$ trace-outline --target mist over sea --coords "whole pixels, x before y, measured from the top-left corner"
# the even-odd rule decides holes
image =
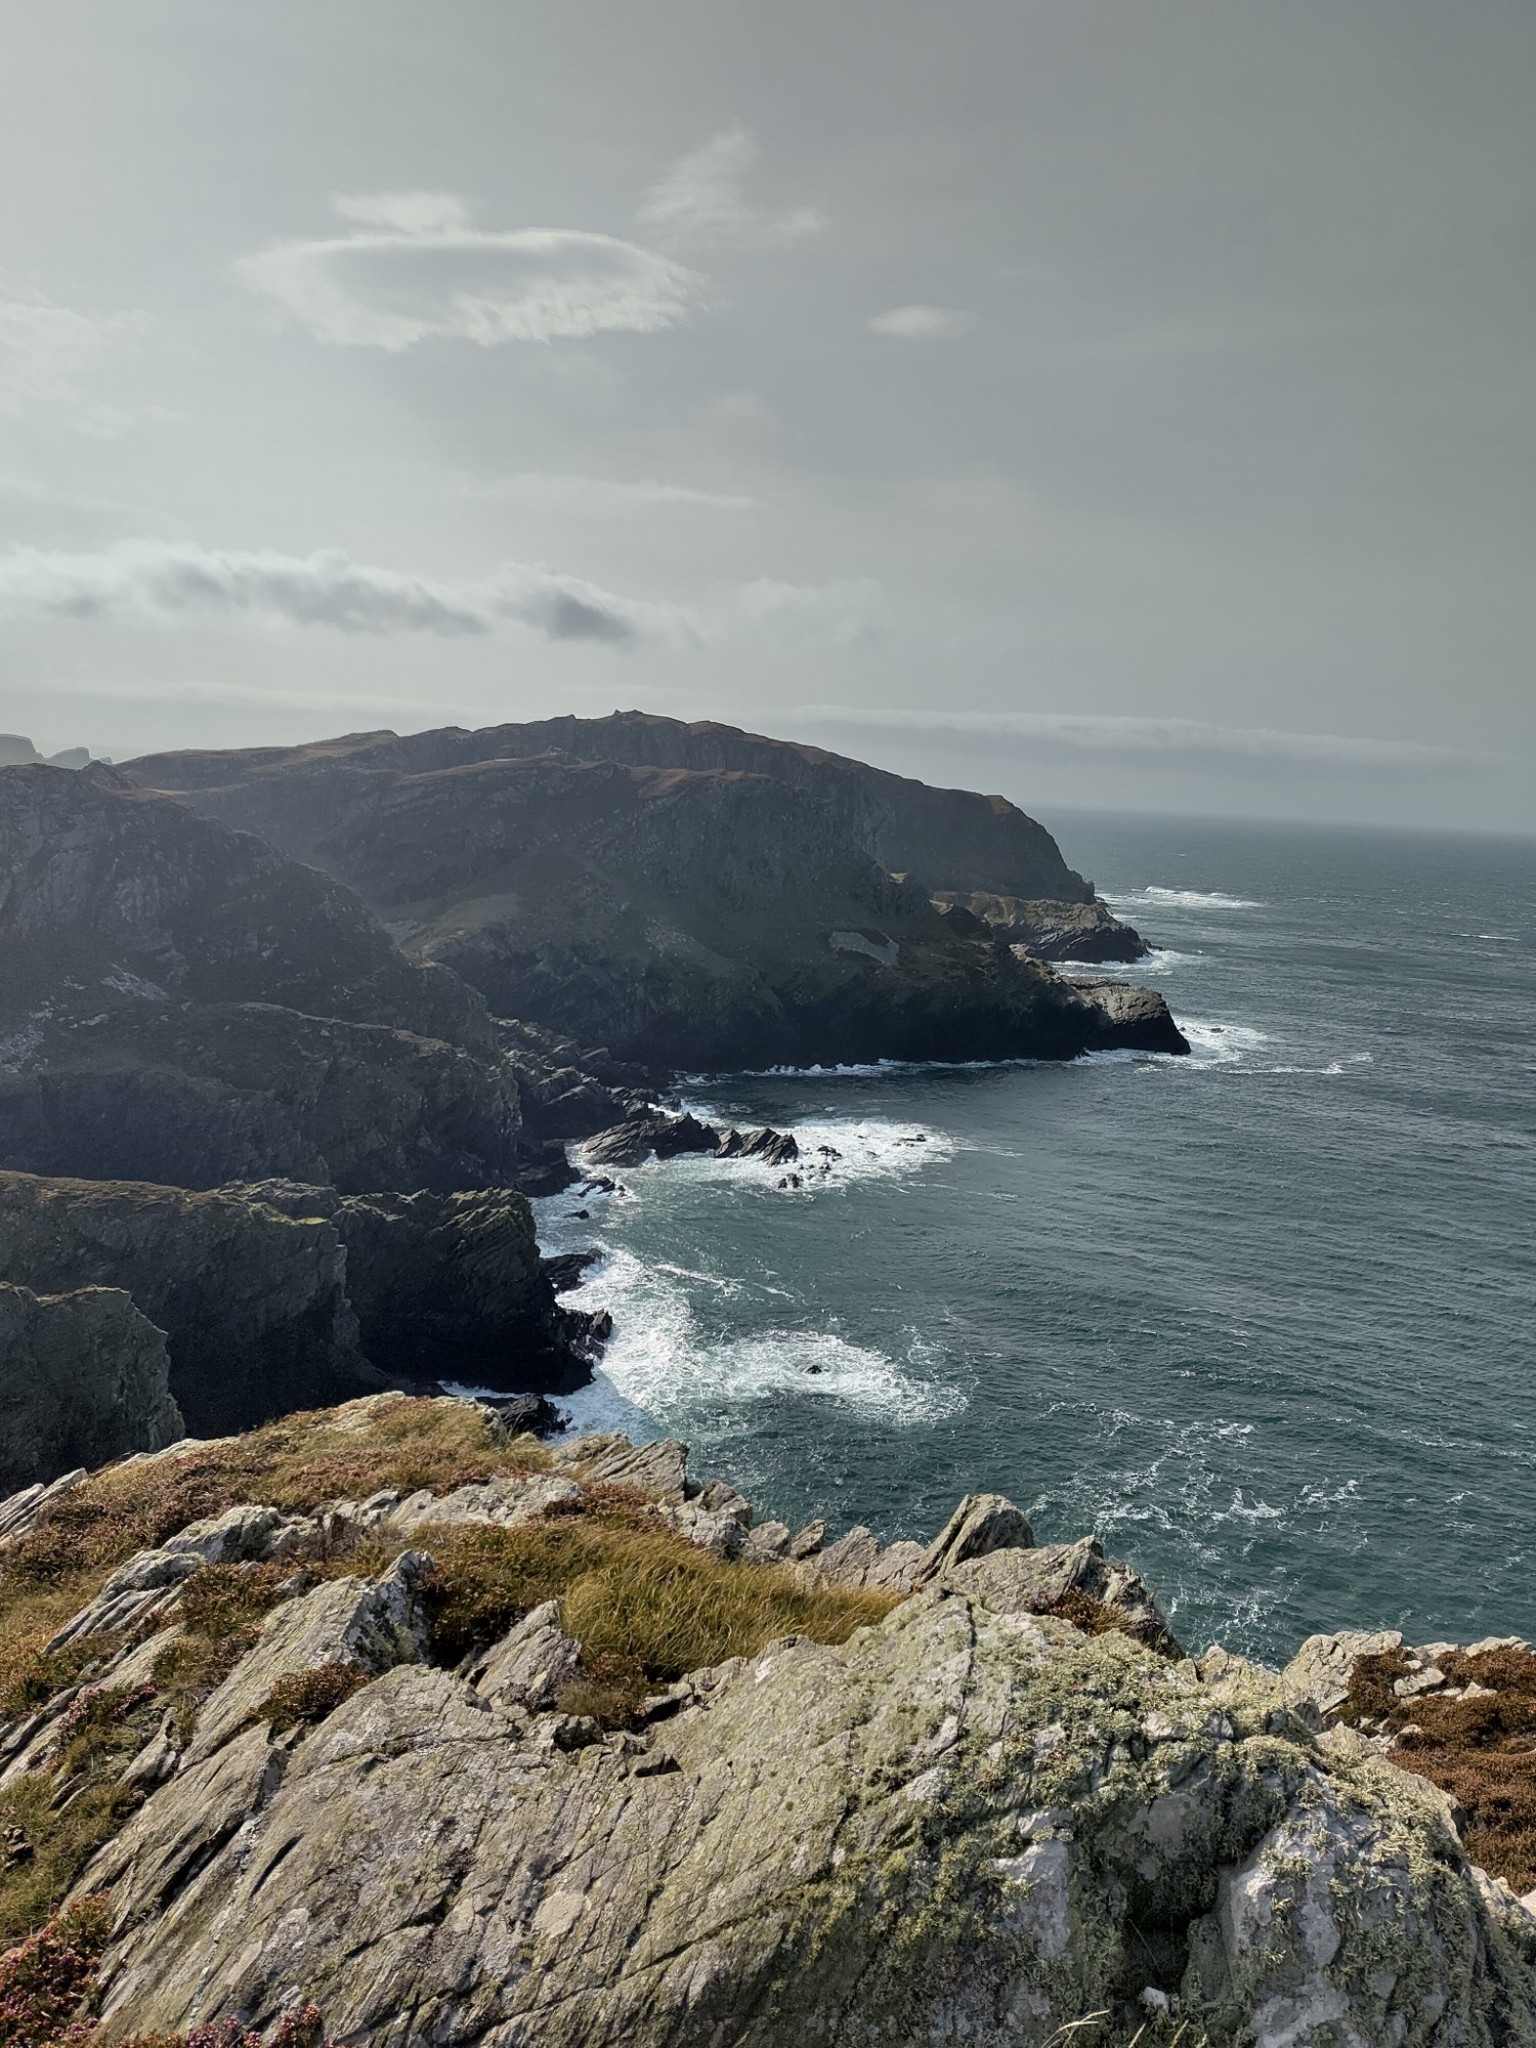
[[[717,1120],[794,1127],[808,1153],[800,1192],[756,1164],[685,1161],[624,1172],[627,1197],[539,1203],[547,1249],[597,1244],[605,1255],[573,1302],[614,1310],[616,1331],[599,1384],[569,1404],[578,1425],[684,1437],[700,1475],[729,1477],[768,1517],[869,1523],[882,1537],[931,1534],[965,1490],[998,1489],[1027,1507],[1042,1541],[1095,1533],[1147,1575],[1189,1645],[1215,1640],[1273,1661],[1317,1628],[1394,1626],[1420,1640],[1536,1629],[1536,842],[1076,814],[1049,819],[1068,857],[1159,950],[1125,974],[1162,988],[1195,1049],[1188,1061],[1115,1053],[1073,1063],[782,1074],[699,1083],[689,1104]]]

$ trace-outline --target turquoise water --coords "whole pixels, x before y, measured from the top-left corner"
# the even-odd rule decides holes
[[[964,1490],[997,1489],[1026,1506],[1044,1540],[1094,1532],[1149,1576],[1183,1637],[1278,1658],[1316,1627],[1400,1626],[1420,1639],[1536,1630],[1536,1038],[1536,842],[1076,815],[1050,820],[1068,856],[1160,949],[1131,973],[1163,989],[1196,1049],[1189,1061],[1112,1054],[1070,1064],[737,1077],[697,1084],[690,1101],[719,1120],[776,1124],[838,1151],[795,1192],[755,1165],[686,1161],[627,1172],[625,1199],[541,1203],[546,1242],[604,1248],[580,1305],[612,1307],[618,1327],[601,1382],[571,1404],[578,1422],[689,1440],[698,1472],[730,1478],[768,1514],[871,1525],[884,1536],[931,1533]]]

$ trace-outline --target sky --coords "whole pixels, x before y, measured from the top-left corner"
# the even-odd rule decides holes
[[[7,0],[0,137],[0,729],[113,755],[639,708],[809,740],[932,779],[1000,791],[1043,816],[1076,806],[1535,830],[1536,198],[1536,13],[1527,0],[1157,0],[260,0]]]

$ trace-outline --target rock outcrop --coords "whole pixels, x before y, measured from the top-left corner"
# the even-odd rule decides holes
[[[286,2013],[312,2009],[327,2038],[405,2048],[770,2048],[962,2039],[984,2048],[1043,2048],[1092,2023],[1108,2041],[1197,2039],[1210,2048],[1529,2048],[1536,2039],[1536,1915],[1466,1857],[1454,1803],[1345,1726],[1325,1730],[1291,1681],[1236,1658],[1189,1659],[1144,1639],[1133,1575],[1085,1543],[1039,1547],[1019,1509],[997,1495],[967,1499],[931,1545],[892,1545],[910,1590],[831,1639],[784,1633],[684,1675],[608,1721],[589,1712],[588,1631],[617,1622],[588,1578],[539,1579],[534,1559],[629,1554],[678,1530],[718,1558],[717,1526],[755,1537],[751,1507],[727,1487],[692,1482],[681,1445],[579,1438],[453,1490],[397,1487],[296,1511],[235,1505],[122,1562],[56,1640],[99,1661],[0,1737],[0,1785],[120,1782],[118,1813],[75,1894],[110,1896],[110,1925],[95,1984],[102,2048],[146,2032],[238,2023],[269,2039]],[[173,1714],[158,1687],[190,1668],[182,1645],[211,1563],[223,1601],[249,1583],[266,1612]],[[840,1549],[806,1533],[689,1567],[702,1598],[709,1583],[814,1588]],[[325,1419],[317,1467],[380,1429],[394,1446],[466,1413],[452,1404],[363,1402]],[[48,1509],[0,1501],[10,1558]],[[187,1445],[144,1467],[218,1468],[229,1447]],[[69,1737],[90,1713],[103,1733],[87,1762]],[[122,1617],[135,1600],[146,1640],[121,1646]],[[1339,1660],[1314,1642],[1300,1661],[1327,1674]],[[462,1590],[433,1551],[471,1561]],[[498,1555],[528,1594],[497,1592]]]
[[[358,1319],[362,1348],[373,1366],[417,1382],[435,1379],[510,1392],[569,1393],[590,1380],[596,1318],[557,1306],[554,1284],[540,1255],[528,1200],[514,1190],[341,1196],[329,1189],[269,1181],[243,1192],[290,1217],[323,1216],[334,1225],[346,1252],[346,1295]]]
[[[263,835],[358,890],[414,960],[448,967],[483,994],[492,1008],[649,1068],[725,1068],[841,1061],[1071,1057],[1110,1030],[1047,970],[976,926],[963,930],[933,907],[925,885],[896,877],[872,851],[871,811],[826,793],[821,767],[806,778],[741,768],[640,765],[560,754],[508,755],[533,729],[366,738],[274,753],[156,757],[129,770],[138,781],[174,787],[188,804]],[[1070,890],[1052,841],[1021,814],[994,800],[929,791],[945,818],[954,803],[998,856],[1038,834],[1060,871],[1050,887]],[[802,751],[765,743],[768,767],[805,762]],[[632,729],[592,721],[592,744]]]
[[[967,892],[935,891],[933,900],[941,909],[966,911],[1007,944],[1016,945],[1032,957],[1049,961],[1109,962],[1134,961],[1145,957],[1151,949],[1138,931],[1117,919],[1101,901],[1067,902],[1024,898],[985,890]]]
[[[513,1191],[341,1197],[333,1189],[278,1182],[197,1192],[137,1183],[77,1181],[0,1172],[0,1280],[58,1291],[83,1287],[121,1288],[167,1336],[170,1390],[194,1434],[218,1434],[383,1385],[386,1374],[420,1384],[444,1378],[514,1392],[568,1392],[590,1380],[594,1320],[558,1306],[540,1259],[528,1202]]]
[[[170,1391],[194,1435],[223,1434],[289,1410],[323,1405],[381,1384],[367,1369],[346,1287],[346,1252],[334,1224],[320,1216],[293,1218],[239,1191],[193,1192],[135,1183],[76,1181],[0,1172],[0,1280],[54,1293],[85,1287],[123,1289],[146,1318],[166,1332]]]
[[[0,1164],[27,1171],[154,1180],[200,1188],[279,1173],[362,1191],[396,1186],[446,1188],[497,1184],[515,1172],[519,1130],[517,1082],[501,1053],[483,1003],[448,971],[410,964],[353,894],[249,835],[226,829],[174,801],[145,795],[102,767],[79,775],[39,766],[0,769]]]
[[[119,1288],[87,1287],[68,1293],[41,1296],[24,1287],[0,1283],[0,1490],[11,1491],[79,1467],[98,1465],[132,1452],[159,1450],[185,1434],[184,1420],[170,1391],[170,1366],[165,1337]]]

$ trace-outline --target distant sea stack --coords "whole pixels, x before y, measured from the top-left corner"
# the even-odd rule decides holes
[[[412,735],[367,734],[299,748],[149,756],[123,771],[138,787],[173,792],[201,812],[264,838],[357,891],[413,961],[453,969],[494,1011],[654,1067],[721,1070],[778,1064],[1069,1057],[1108,1045],[1181,1053],[1188,1048],[1158,997],[1131,1024],[1048,971],[1012,933],[933,901],[933,893],[983,890],[1091,923],[1102,945],[1116,926],[1041,826],[1003,799],[935,789],[840,757],[710,724],[691,725],[636,713]]]

